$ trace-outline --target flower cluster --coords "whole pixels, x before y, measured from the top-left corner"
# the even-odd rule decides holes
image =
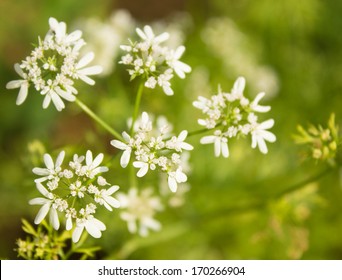
[[[129,232],[133,234],[138,232],[142,236],[147,236],[149,230],[157,231],[161,229],[161,225],[159,221],[155,220],[154,217],[157,211],[161,211],[163,207],[160,200],[158,196],[152,196],[153,189],[149,188],[143,189],[139,194],[137,188],[131,188],[127,194],[122,193],[118,193],[118,198],[120,202],[121,206],[122,212],[120,216],[123,220],[127,222]]]
[[[47,108],[52,101],[58,111],[60,111],[65,108],[64,99],[71,102],[76,100],[75,95],[78,92],[74,86],[74,80],[80,79],[88,84],[93,85],[95,82],[89,76],[101,73],[102,69],[100,66],[95,66],[85,67],[94,59],[94,53],[90,52],[79,59],[79,52],[85,43],[82,37],[82,32],[77,30],[69,34],[66,31],[66,24],[63,22],[59,22],[54,18],[49,18],[50,29],[43,40],[39,39],[38,45],[31,53],[28,57],[19,64],[15,64],[15,70],[22,79],[12,81],[6,84],[7,89],[20,88],[16,103],[18,105],[22,104],[27,97],[29,87],[32,86],[42,95],[44,95],[43,108]]]
[[[187,181],[187,176],[183,171],[181,153],[194,149],[191,145],[185,142],[188,133],[185,129],[177,136],[170,137],[170,126],[162,119],[157,119],[157,129],[153,129],[152,121],[147,113],[143,111],[141,118],[134,124],[133,135],[131,136],[125,132],[122,133],[124,141],[114,140],[111,141],[111,145],[124,151],[121,157],[120,163],[123,168],[127,166],[133,152],[135,159],[133,162],[133,166],[139,169],[136,176],[142,177],[150,170],[155,170],[157,169],[168,175],[168,184],[171,191],[176,193],[177,189],[178,183],[183,183]]]
[[[197,101],[193,102],[194,107],[198,108],[206,115],[206,119],[199,119],[198,123],[210,130],[214,130],[213,135],[201,137],[200,143],[205,144],[214,143],[215,155],[218,158],[221,154],[224,158],[229,156],[228,139],[250,134],[252,139],[252,148],[258,147],[261,152],[265,154],[268,150],[265,141],[275,142],[276,138],[274,134],[268,131],[274,124],[274,120],[270,119],[263,122],[259,123],[257,113],[268,112],[271,108],[268,106],[259,105],[260,100],[264,97],[265,93],[259,93],[253,101],[251,101],[243,95],[245,84],[245,78],[239,77],[235,82],[233,87],[230,93],[221,92],[220,86],[217,94],[212,96],[210,99],[200,96]]]
[[[59,212],[64,215],[66,222],[66,230],[73,230],[72,239],[74,243],[78,241],[84,229],[92,236],[96,238],[101,237],[101,231],[105,231],[106,227],[102,222],[94,217],[96,211],[97,205],[103,206],[111,212],[113,207],[117,209],[120,205],[119,201],[112,197],[112,194],[120,188],[116,185],[108,188],[104,187],[110,184],[99,174],[108,171],[108,168],[100,165],[103,159],[103,154],[99,154],[94,159],[91,151],[87,151],[85,156],[74,155],[73,160],[69,162],[68,168],[62,168],[65,152],[63,151],[59,153],[55,163],[49,154],[44,155],[45,168],[35,167],[32,172],[41,177],[35,180],[38,191],[44,196],[29,200],[29,204],[34,205],[42,205],[35,219],[35,224],[40,224],[49,212],[50,222],[54,229],[58,230],[60,226],[59,217]]]
[[[320,125],[316,126],[310,125],[307,130],[300,125],[297,126],[298,134],[294,136],[296,143],[301,144],[306,144],[310,145],[310,152],[313,159],[325,161],[332,165],[335,165],[337,154],[338,146],[340,143],[340,139],[338,133],[338,127],[335,123],[335,115],[331,114],[328,122],[328,126],[325,128]]]
[[[157,36],[154,33],[150,26],[146,25],[143,30],[137,28],[136,31],[138,35],[143,41],[135,42],[130,41],[130,45],[121,45],[121,49],[128,53],[122,57],[120,63],[131,67],[128,71],[131,77],[131,80],[138,76],[142,76],[146,80],[144,85],[148,88],[154,88],[158,85],[162,88],[166,95],[173,95],[173,92],[170,81],[174,76],[174,72],[181,78],[185,78],[185,73],[191,72],[191,67],[179,60],[185,51],[185,46],[178,46],[175,50],[162,45],[169,37],[169,33],[165,32]]]

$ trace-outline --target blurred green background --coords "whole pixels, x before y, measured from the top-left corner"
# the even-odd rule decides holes
[[[84,153],[89,148],[95,153],[105,152],[108,160],[116,153],[109,144],[111,137],[93,123],[73,104],[68,104],[63,112],[59,113],[51,106],[45,110],[41,109],[42,97],[31,91],[23,106],[14,105],[19,90],[5,90],[6,83],[18,78],[12,66],[26,57],[39,36],[44,36],[48,29],[48,18],[52,16],[67,23],[69,32],[76,26],[82,30],[82,20],[93,17],[106,22],[112,13],[122,9],[126,10],[136,25],[150,24],[155,26],[179,28],[182,42],[187,48],[182,60],[190,65],[194,71],[184,80],[176,79],[173,85],[175,93],[172,97],[146,90],[143,97],[141,109],[166,116],[173,124],[176,132],[186,129],[192,131],[200,128],[197,123],[200,113],[191,105],[198,95],[215,94],[219,83],[224,91],[229,91],[238,76],[245,76],[247,81],[246,95],[252,98],[260,91],[266,91],[267,102],[273,108],[266,116],[275,119],[275,126],[272,130],[277,136],[277,142],[269,145],[269,152],[266,156],[250,148],[250,139],[232,140],[229,144],[231,155],[228,159],[214,158],[212,146],[199,146],[199,136],[188,140],[195,148],[190,159],[192,171],[189,177],[190,191],[186,193],[184,206],[159,213],[156,217],[163,225],[163,230],[146,238],[130,235],[126,229],[126,224],[115,215],[103,217],[108,229],[100,240],[89,240],[103,248],[96,258],[154,259],[342,259],[342,192],[338,171],[334,170],[327,175],[286,196],[277,197],[278,193],[320,172],[325,168],[322,164],[304,160],[301,156],[302,148],[295,145],[291,137],[298,124],[318,123],[325,124],[331,112],[336,112],[337,123],[341,121],[342,57],[342,2],[315,0],[258,0],[208,0],[204,1],[186,0],[111,1],[69,0],[52,1],[34,0],[1,0],[0,49],[1,103],[0,118],[0,258],[16,258],[15,239],[24,236],[21,227],[21,217],[32,222],[38,209],[28,205],[28,200],[38,195],[33,180],[32,167],[41,166],[41,156],[45,151],[55,155],[62,149]],[[119,131],[124,130],[126,119],[131,115],[137,83],[131,83],[124,67],[117,65],[118,56],[113,58],[115,69],[109,76],[97,78],[95,87],[79,85],[79,97]],[[124,191],[128,189],[126,175],[115,162],[108,180],[119,184]]]

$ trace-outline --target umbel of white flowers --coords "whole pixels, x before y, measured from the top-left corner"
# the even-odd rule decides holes
[[[15,70],[21,78],[21,79],[8,82],[5,88],[9,89],[20,88],[16,103],[18,105],[22,104],[27,98],[29,88],[33,86],[37,92],[44,96],[43,109],[47,108],[52,101],[58,111],[60,111],[66,107],[62,99],[72,102],[76,99],[77,90],[74,86],[74,81],[80,79],[90,85],[94,85],[95,82],[89,76],[101,73],[103,67],[99,66],[93,66],[85,67],[94,59],[94,53],[90,52],[80,58],[80,49],[86,44],[82,38],[82,32],[77,30],[69,34],[66,31],[66,24],[63,22],[59,22],[54,18],[49,18],[49,24],[50,28],[43,41],[39,38],[38,45],[25,60],[14,66]]]
[[[127,166],[131,158],[132,153],[134,157],[133,166],[138,169],[137,176],[142,178],[150,170],[159,170],[168,175],[168,184],[171,191],[176,193],[177,189],[178,183],[183,183],[187,181],[187,175],[183,172],[182,159],[181,155],[184,150],[189,151],[193,149],[193,146],[185,142],[188,133],[185,129],[177,136],[170,137],[170,126],[166,124],[159,124],[158,128],[154,130],[151,119],[147,113],[143,111],[141,118],[135,122],[134,128],[134,132],[131,136],[125,132],[122,133],[124,141],[114,140],[111,141],[111,145],[119,149],[124,151],[121,157],[120,163],[123,168]]]
[[[137,28],[136,31],[138,35],[142,40],[138,42],[133,42],[129,39],[130,45],[122,45],[120,46],[123,51],[127,52],[127,54],[121,57],[121,61],[119,63],[126,65],[130,67],[128,71],[132,81],[136,76],[142,76],[145,81],[144,85],[148,88],[154,88],[158,85],[162,88],[166,95],[173,95],[174,93],[171,87],[170,81],[174,75],[174,71],[181,79],[185,78],[185,74],[191,72],[191,67],[179,60],[185,51],[185,46],[180,46],[173,50],[161,44],[169,39],[169,33],[165,32],[157,36],[154,33],[150,26],[146,25],[143,29]]]
[[[95,238],[100,238],[106,227],[104,223],[95,218],[96,210],[98,206],[104,206],[107,210],[112,211],[112,208],[119,208],[120,204],[118,200],[112,196],[120,187],[116,185],[111,186],[100,174],[109,170],[108,168],[100,165],[103,159],[103,154],[99,154],[94,159],[91,151],[87,151],[85,156],[74,155],[67,168],[61,167],[66,153],[63,151],[59,153],[55,163],[49,154],[44,155],[45,168],[35,167],[32,172],[41,177],[35,180],[38,191],[44,196],[29,200],[29,204],[34,205],[42,205],[35,219],[35,224],[40,224],[49,212],[49,219],[52,226],[57,231],[60,226],[59,216],[63,215],[65,219],[65,224],[66,230],[73,230],[72,237],[73,242],[78,242],[84,229]]]
[[[235,82],[233,87],[230,93],[222,92],[219,86],[217,95],[212,95],[210,99],[200,96],[197,101],[193,101],[193,106],[199,109],[204,113],[206,117],[198,120],[199,125],[206,127],[209,130],[214,130],[213,135],[205,136],[200,139],[201,144],[214,144],[215,157],[219,157],[221,154],[224,158],[229,156],[228,140],[235,137],[251,135],[252,143],[252,148],[258,147],[261,152],[265,154],[268,152],[266,141],[271,142],[276,142],[276,135],[266,130],[273,127],[274,123],[274,119],[269,119],[260,123],[257,114],[270,111],[271,107],[258,104],[265,95],[264,91],[258,94],[252,102],[242,94],[246,85],[244,77],[239,77]]]

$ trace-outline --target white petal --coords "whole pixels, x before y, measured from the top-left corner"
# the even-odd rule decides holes
[[[80,225],[82,226],[76,226],[75,230],[73,232],[72,237],[72,241],[75,243],[77,243],[79,240],[84,228],[84,225]]]
[[[272,143],[276,141],[276,136],[272,133],[268,131],[262,131],[262,134],[261,134],[264,139]]]
[[[130,160],[131,152],[131,148],[129,148],[125,150],[122,155],[120,160],[120,164],[124,169],[127,166]]]
[[[50,192],[49,194],[49,192],[42,184],[38,183],[37,182],[36,186],[39,192],[46,197],[49,197]]]
[[[264,154],[266,154],[268,151],[266,144],[263,138],[259,138],[257,139],[259,150]]]
[[[23,83],[26,80],[15,80],[8,82],[6,85],[6,89],[15,89],[21,87]]]
[[[148,39],[147,38],[145,34],[140,28],[136,28],[136,33],[144,40]]]
[[[155,42],[160,43],[165,41],[169,39],[170,36],[169,33],[165,32],[155,37]]]
[[[176,180],[178,183],[182,183],[187,181],[187,177],[185,173],[184,173],[178,169],[176,172],[176,177],[175,175]]]
[[[227,158],[229,157],[229,153],[228,144],[227,142],[222,142],[221,145],[221,150],[223,157]]]
[[[116,148],[123,150],[126,150],[127,146],[128,145],[118,140],[113,140],[109,143]]]
[[[163,86],[163,89],[166,95],[170,96],[174,94],[174,93],[170,86]]]
[[[16,72],[20,77],[24,78],[24,73],[21,68],[19,63],[16,63],[14,66],[14,68]]]
[[[113,186],[108,189],[107,189],[106,193],[107,195],[111,195],[117,191],[120,187],[116,185]]]
[[[48,213],[50,209],[51,204],[49,203],[47,203],[43,205],[40,209],[38,213],[35,218],[34,223],[36,224],[40,224],[44,218],[45,218]]]
[[[243,77],[239,77],[235,82],[233,86],[233,90],[231,90],[237,93],[242,94],[244,90],[245,86],[245,78]]]
[[[60,97],[55,91],[51,90],[49,93],[51,96],[51,98],[57,110],[60,111],[65,108],[64,102],[63,101]]]
[[[65,43],[70,43],[76,41],[80,39],[82,35],[82,32],[79,30],[77,30],[73,32],[68,35],[65,41],[67,42]]]
[[[72,220],[71,216],[69,216],[66,221],[66,229],[67,231],[71,230],[73,225],[72,224]]]
[[[92,152],[89,150],[86,152],[86,165],[89,166],[92,164],[93,160]]]
[[[44,162],[47,168],[52,170],[53,168],[54,170],[54,164],[52,159],[50,155],[48,154],[44,154]]]
[[[88,53],[82,57],[78,63],[76,65],[76,69],[78,69],[82,68],[87,65],[93,60],[95,55],[94,54],[93,52],[90,52]]]
[[[18,96],[16,100],[16,105],[21,105],[26,99],[27,98],[29,85],[27,81],[23,82],[20,88]]]
[[[185,50],[185,47],[183,46],[179,46],[176,50],[174,56],[175,59],[179,59],[183,54]]]
[[[79,78],[86,83],[90,85],[94,85],[95,83],[95,81],[87,76],[83,75],[80,75]]]
[[[116,199],[110,196],[107,196],[105,199],[106,202],[110,205],[115,208],[119,208],[120,206],[120,202]]]
[[[177,190],[177,183],[176,179],[172,176],[169,175],[168,178],[168,184],[171,191],[172,192],[176,192]]]
[[[46,94],[46,95],[43,102],[43,108],[46,109],[49,105],[51,101],[51,98],[49,94]]]
[[[55,90],[57,94],[68,101],[71,101],[72,102],[76,100],[76,98],[72,93],[65,91],[58,87],[56,87]]]
[[[40,205],[47,204],[51,202],[50,200],[45,198],[42,198],[38,197],[40,198],[35,198],[30,200],[29,203],[31,205]]]
[[[58,230],[60,225],[59,221],[58,214],[55,208],[51,207],[50,212],[50,222],[55,230]]]
[[[42,176],[46,176],[50,175],[50,171],[48,169],[44,168],[40,168],[36,167],[37,168],[33,168],[32,172],[37,175]]]
[[[56,167],[60,167],[64,159],[65,155],[65,151],[61,151],[58,156],[56,160],[56,164],[55,165]]]
[[[212,136],[212,135],[210,136],[205,136],[200,139],[200,143],[203,144],[210,144],[215,142],[216,136]]]
[[[219,157],[221,153],[221,139],[218,137],[216,137],[214,144],[214,153],[216,157]]]
[[[263,129],[261,130],[272,128],[274,124],[274,120],[272,119],[268,119],[270,120],[265,121],[258,126],[258,129]]]
[[[80,75],[93,75],[100,74],[103,70],[103,68],[101,66],[97,65],[95,66],[93,66],[81,69],[76,72]]]

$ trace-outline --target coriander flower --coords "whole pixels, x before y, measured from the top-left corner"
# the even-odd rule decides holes
[[[154,89],[157,85],[162,88],[166,95],[173,95],[174,93],[171,87],[171,80],[174,76],[175,72],[181,79],[185,78],[185,74],[191,72],[191,67],[180,60],[185,50],[185,46],[179,46],[174,50],[162,44],[169,39],[169,34],[165,32],[159,35],[155,35],[151,27],[147,25],[143,29],[137,28],[136,31],[141,40],[137,42],[130,41],[129,39],[130,45],[120,45],[121,49],[126,53],[121,58],[119,63],[129,67],[128,72],[132,80],[139,76],[143,77],[145,87]]]
[[[89,76],[101,73],[102,69],[100,66],[86,66],[94,59],[94,54],[91,52],[80,58],[80,50],[85,43],[81,37],[83,32],[77,30],[68,35],[66,32],[66,23],[60,22],[53,18],[49,18],[49,22],[50,28],[43,41],[39,38],[38,44],[28,57],[19,64],[15,64],[15,70],[22,79],[8,82],[5,88],[9,89],[20,88],[16,103],[18,105],[22,104],[26,99],[30,85],[38,92],[44,96],[43,105],[44,109],[48,107],[52,101],[58,111],[60,111],[65,108],[64,100],[71,102],[76,100],[75,96],[78,92],[74,86],[74,81],[79,79],[91,85],[95,83]]]
[[[158,196],[152,196],[152,189],[148,188],[143,190],[139,194],[137,189],[131,188],[127,194],[121,193],[118,196],[121,206],[122,211],[120,216],[122,220],[127,222],[129,232],[133,234],[138,232],[142,236],[147,236],[150,230],[158,231],[162,228],[160,222],[153,218],[157,211],[161,211],[163,208]]]
[[[185,173],[183,172],[181,167],[178,167],[176,171],[172,171],[168,172],[168,183],[169,187],[172,192],[176,192],[178,187],[178,183],[183,183],[187,181],[187,177]]]
[[[127,144],[118,140],[113,140],[109,143],[114,147],[124,151],[121,157],[120,161],[120,165],[124,168],[127,166],[130,160],[132,149],[133,143],[133,139],[125,132],[122,133],[122,135],[125,142],[126,140]]]
[[[87,175],[91,180],[95,176],[100,173],[106,172],[108,171],[108,167],[103,166],[99,166],[101,163],[103,159],[104,155],[101,153],[98,155],[93,159],[93,157],[92,152],[88,150],[86,154],[86,166],[84,166]]]
[[[230,93],[222,92],[220,86],[217,94],[213,95],[210,99],[205,97],[199,96],[197,101],[193,101],[193,106],[201,110],[206,117],[198,120],[199,125],[203,126],[208,129],[217,128],[213,135],[203,136],[200,141],[201,144],[214,144],[215,157],[219,157],[222,153],[223,157],[229,158],[228,139],[241,136],[244,137],[251,135],[252,141],[252,148],[258,146],[260,151],[265,154],[268,152],[265,141],[271,142],[275,142],[276,138],[274,134],[265,130],[273,127],[274,123],[273,119],[259,123],[257,113],[267,113],[272,107],[258,104],[265,95],[264,91],[258,94],[252,102],[244,94],[246,82],[243,77],[239,77],[234,83]]]
[[[212,136],[205,136],[201,138],[200,143],[203,144],[209,144],[214,143],[214,146],[215,156],[218,157],[222,154],[223,157],[227,158],[229,157],[228,140],[226,136],[224,136],[220,130],[216,130]]]
[[[84,229],[93,237],[96,238],[100,238],[102,235],[102,231],[106,230],[106,225],[102,222],[94,217],[92,214],[95,213],[95,205],[91,204],[89,204],[85,207],[87,208],[83,208],[79,211],[79,215],[82,217],[76,219],[76,226],[72,234],[72,240],[75,244],[76,243],[78,242],[81,236]]]
[[[61,165],[63,161],[65,155],[65,151],[61,151],[58,156],[55,163],[53,161],[50,155],[48,154],[44,154],[44,162],[46,166],[46,168],[42,168],[36,167],[31,171],[37,175],[42,176],[44,177],[35,180],[35,182],[39,182],[39,183],[43,182],[47,180],[51,180],[59,177],[59,172],[61,172]]]
[[[95,201],[99,203],[100,205],[104,205],[105,206],[107,210],[112,211],[112,207],[115,208],[119,208],[120,206],[120,202],[116,199],[111,196],[114,193],[119,189],[119,186],[115,185],[116,186],[113,186],[108,189],[104,189],[95,194]]]
[[[42,205],[35,219],[36,224],[40,223],[50,211],[50,221],[56,231],[60,225],[58,217],[58,213],[63,213],[65,220],[65,226],[66,230],[73,230],[73,242],[78,241],[85,228],[93,237],[97,238],[101,236],[101,231],[105,230],[104,224],[96,219],[95,214],[97,207],[102,206],[111,212],[115,208],[120,207],[120,203],[113,195],[119,188],[119,186],[109,184],[106,179],[98,174],[108,170],[108,168],[100,165],[103,159],[103,154],[99,154],[94,159],[92,152],[88,150],[85,156],[74,155],[65,168],[62,164],[65,155],[64,151],[59,154],[55,163],[53,161],[50,155],[44,154],[44,160],[47,168],[34,168],[33,172],[44,177],[35,180],[39,191],[44,197],[35,198],[28,202],[32,205]],[[47,189],[41,183],[46,182]]]
[[[257,124],[252,125],[251,136],[252,134],[252,148],[255,148],[257,145],[259,149],[265,155],[268,151],[265,140],[272,143],[276,141],[276,136],[272,133],[266,130],[272,128],[274,124],[274,120],[272,119],[268,119],[270,120],[265,121],[260,124],[256,123]]]

